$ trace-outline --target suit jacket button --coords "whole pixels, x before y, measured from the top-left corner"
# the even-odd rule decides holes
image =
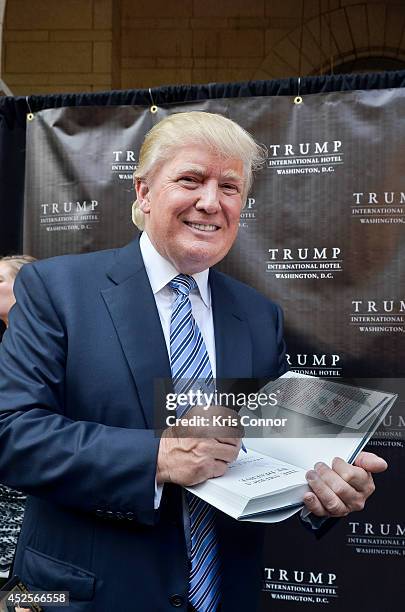
[[[184,604],[184,599],[181,595],[175,594],[171,596],[170,595],[169,601],[173,607],[179,608],[180,607]]]

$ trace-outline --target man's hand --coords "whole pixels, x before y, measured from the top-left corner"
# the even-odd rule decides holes
[[[317,516],[325,516],[338,517],[345,516],[351,512],[362,510],[368,497],[374,492],[375,486],[371,474],[385,471],[388,467],[385,460],[372,453],[362,452],[352,466],[340,458],[335,458],[332,463],[332,469],[322,462],[315,464],[314,469],[307,472],[306,477],[312,493],[307,493],[304,497],[304,502],[307,509]]]
[[[229,463],[233,462],[237,457],[241,446],[241,438],[243,434],[243,429],[239,424],[238,414],[234,411],[220,406],[212,406],[208,410],[198,407],[191,408],[183,419],[188,420],[195,416],[208,419],[203,426],[176,425],[165,429],[161,438],[158,455],[156,479],[158,484],[170,482],[186,486],[191,486],[205,481],[210,478],[223,475],[227,469]],[[213,418],[218,416],[221,421],[235,423],[232,425],[222,425],[214,424]]]

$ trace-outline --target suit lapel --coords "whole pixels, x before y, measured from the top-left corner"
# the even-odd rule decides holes
[[[136,384],[145,421],[149,428],[155,428],[157,423],[162,424],[161,418],[163,414],[163,409],[161,393],[167,391],[171,384],[171,370],[165,341],[154,297],[141,256],[138,239],[120,250],[116,261],[107,274],[114,283],[112,287],[101,292],[111,317],[128,364]]]
[[[111,288],[100,291],[109,311],[125,356],[136,384],[145,421],[149,428],[157,427],[154,414],[163,416],[163,394],[172,391],[170,363],[162,328],[154,297],[141,256],[138,239],[118,251],[117,259],[106,275],[115,283]],[[230,280],[225,276],[211,269],[210,277],[216,352],[217,379],[227,379],[248,378],[252,377],[252,346],[251,337],[245,314],[240,308],[230,287]]]
[[[216,350],[217,380],[224,379],[248,378],[252,377],[252,344],[251,337],[245,314],[238,305],[235,295],[229,287],[231,280],[214,270],[210,270],[210,283],[212,300]]]

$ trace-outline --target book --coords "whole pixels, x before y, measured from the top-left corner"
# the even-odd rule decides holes
[[[310,490],[305,477],[306,472],[314,467],[315,462],[321,461],[331,466],[334,457],[341,457],[349,463],[353,462],[386,416],[397,398],[396,394],[343,384],[293,372],[288,372],[280,378],[267,384],[259,392],[263,398],[277,398],[251,410],[246,405],[239,413],[245,432],[244,444],[247,452],[240,452],[236,461],[229,465],[224,475],[187,488],[191,492],[237,520],[269,523],[278,522],[291,516],[303,507],[303,496]]]

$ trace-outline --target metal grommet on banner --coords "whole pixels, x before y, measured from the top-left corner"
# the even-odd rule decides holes
[[[298,105],[302,103],[303,102],[303,98],[300,95],[300,85],[301,77],[298,77],[298,88],[296,97],[294,99],[294,104]]]
[[[151,90],[151,88],[149,88],[149,93],[151,102],[150,111],[153,114],[157,113],[158,109],[157,105],[154,102]]]
[[[26,101],[29,112],[27,114],[27,121],[32,121],[34,118],[34,113],[33,113],[29,103],[29,98],[30,97],[26,96]]]

